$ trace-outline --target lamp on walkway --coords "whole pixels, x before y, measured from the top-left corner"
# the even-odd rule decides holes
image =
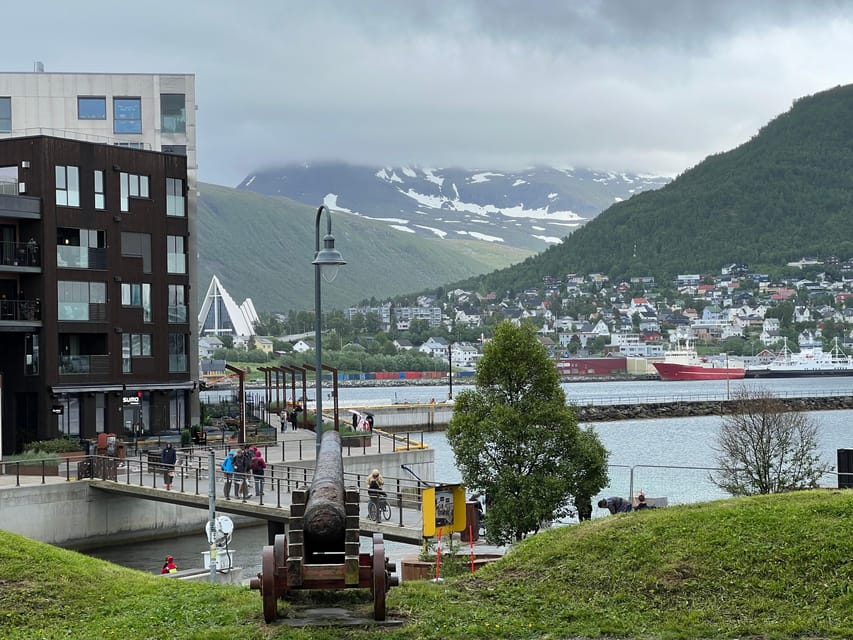
[[[318,456],[322,437],[322,401],[323,397],[322,384],[321,305],[321,276],[329,282],[333,281],[337,274],[339,266],[346,264],[341,255],[335,248],[330,212],[326,205],[321,205],[317,211],[315,225],[315,252],[313,262],[315,273],[315,352],[316,356],[315,387],[316,415],[315,421],[316,443]],[[324,247],[320,250],[320,228],[321,216],[326,211],[327,229],[323,241]]]

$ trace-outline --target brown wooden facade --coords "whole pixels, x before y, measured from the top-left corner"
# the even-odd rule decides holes
[[[0,199],[0,228],[3,252],[0,256],[0,366],[2,377],[2,454],[23,451],[27,442],[52,438],[61,434],[88,439],[103,431],[127,438],[187,427],[195,388],[189,363],[193,313],[190,288],[189,218],[187,214],[187,159],[183,156],[45,136],[0,139]],[[122,186],[137,181],[136,196],[122,197]],[[97,171],[102,178],[103,204],[96,197]],[[172,215],[167,215],[167,178],[171,189]],[[138,182],[147,182],[147,195],[142,195]],[[138,294],[145,289],[151,294],[145,303]],[[76,174],[76,196],[69,188]],[[176,203],[184,210],[175,215]]]

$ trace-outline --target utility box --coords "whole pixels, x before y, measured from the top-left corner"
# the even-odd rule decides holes
[[[853,488],[853,449],[837,449],[837,456],[838,488]]]

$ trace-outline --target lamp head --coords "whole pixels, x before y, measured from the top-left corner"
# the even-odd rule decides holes
[[[335,243],[334,236],[327,234],[324,238],[324,247],[316,254],[312,264],[319,267],[323,278],[328,282],[333,281],[337,275],[338,267],[346,264],[339,251],[335,250]]]

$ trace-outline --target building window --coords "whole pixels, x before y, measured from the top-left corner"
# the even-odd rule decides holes
[[[149,334],[122,334],[122,373],[132,373],[132,358],[137,357],[151,357],[152,353],[152,336]]]
[[[61,268],[106,269],[107,263],[105,234],[104,230],[70,228],[58,227],[57,232],[57,266]]]
[[[39,371],[39,334],[34,333],[32,334],[26,334],[25,345],[25,375],[38,375]]]
[[[69,206],[79,207],[79,172],[77,166],[61,166],[57,165],[55,169],[56,179],[56,205]]]
[[[99,282],[57,281],[58,295],[58,321],[104,321],[106,317],[106,282]]]
[[[106,97],[88,97],[80,96],[78,99],[78,119],[83,120],[106,120]]]
[[[167,236],[167,273],[174,274],[186,274],[186,269],[185,238],[181,236]]]
[[[120,175],[120,210],[123,212],[129,212],[129,198],[149,198],[149,180],[148,176],[131,174],[122,172]]]
[[[184,94],[161,94],[160,98],[161,104],[161,127],[162,133],[186,133],[186,111],[185,104],[186,100]]]
[[[94,170],[94,205],[95,209],[101,210],[105,209],[104,173],[102,170]]]
[[[185,285],[180,285],[170,284],[168,287],[168,323],[187,323],[187,306],[185,300]]]
[[[150,283],[122,283],[121,288],[121,304],[125,307],[130,307],[141,308],[143,312],[143,322],[152,322],[151,297],[151,287]]]
[[[172,178],[166,178],[166,210],[167,216],[184,217],[185,212],[184,184],[183,180]]]
[[[121,254],[123,257],[142,258],[142,273],[151,273],[151,235],[145,233],[121,232]]]
[[[114,133],[121,134],[138,134],[142,133],[141,111],[141,98],[113,98],[113,104],[114,126]]]
[[[185,334],[169,333],[169,372],[185,372],[188,370],[187,343],[187,337]]]
[[[0,132],[11,132],[12,128],[11,99],[10,97],[0,97]]]
[[[175,155],[186,156],[187,154],[187,145],[161,145],[161,152]]]

